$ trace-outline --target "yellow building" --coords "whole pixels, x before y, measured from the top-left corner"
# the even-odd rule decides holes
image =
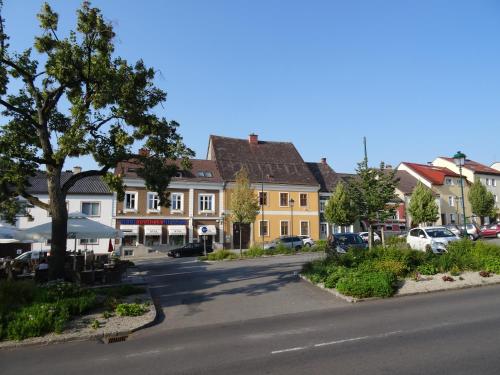
[[[320,236],[319,195],[320,185],[317,180],[292,143],[259,141],[257,134],[251,134],[247,140],[216,136],[210,136],[207,159],[215,161],[220,174],[226,185],[224,191],[225,223],[224,228],[226,246],[239,248],[239,224],[230,222],[231,202],[231,193],[234,188],[235,174],[242,168],[247,168],[251,185],[260,199],[261,209],[254,223],[242,226],[242,247],[247,247],[255,243],[266,242],[285,235],[306,235],[318,240]]]

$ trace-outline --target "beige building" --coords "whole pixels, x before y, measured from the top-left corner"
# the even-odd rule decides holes
[[[438,198],[439,218],[435,225],[459,224],[464,222],[462,210],[462,199],[460,179],[460,175],[447,168],[432,165],[403,162],[397,167],[398,171],[405,171],[410,175],[422,183],[436,193]],[[468,219],[472,216],[470,205],[467,198],[469,188],[469,184],[464,177],[464,185],[465,207],[466,216]]]
[[[500,162],[499,165],[499,170],[487,166],[471,160],[467,159],[464,166],[462,168],[462,173],[469,183],[473,183],[479,181],[494,195],[497,212],[500,208]],[[459,167],[454,162],[453,158],[439,157],[434,160],[432,164],[436,166],[448,168],[454,172],[459,174]],[[489,218],[484,218],[486,223],[489,223]]]

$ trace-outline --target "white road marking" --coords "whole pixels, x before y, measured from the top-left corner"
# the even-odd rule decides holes
[[[272,354],[278,354],[282,353],[289,352],[297,351],[307,349],[307,347],[294,347],[296,348],[291,348],[280,350],[274,351],[270,353]]]
[[[129,354],[124,357],[128,358],[131,358],[145,356],[155,355],[160,353],[160,350],[152,350],[150,351],[141,352],[133,353]]]

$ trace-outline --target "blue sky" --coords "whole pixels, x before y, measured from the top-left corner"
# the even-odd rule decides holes
[[[130,1],[92,1],[115,26],[117,54],[133,61],[140,58],[158,70],[157,85],[169,92],[162,114],[179,122],[185,141],[201,159],[205,157],[209,134],[246,138],[249,133],[256,132],[262,140],[292,141],[307,161],[317,161],[324,156],[336,171],[351,172],[363,155],[362,138],[367,137],[370,162],[376,164],[382,160],[395,166],[401,161],[425,162],[462,150],[471,158],[488,165],[500,159],[500,2],[494,0],[378,1],[318,1],[236,0]],[[11,35],[11,47],[19,50],[29,46],[37,29],[36,14],[43,2],[31,0],[5,0],[6,32]],[[79,1],[60,0],[49,2],[60,15],[60,32],[73,28]],[[70,161],[69,166],[81,163],[85,170],[93,166],[91,160]]]

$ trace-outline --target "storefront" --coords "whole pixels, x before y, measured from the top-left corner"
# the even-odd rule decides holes
[[[144,245],[147,246],[158,246],[162,244],[162,225],[144,225]]]
[[[216,240],[217,230],[215,225],[200,225],[197,227],[198,241],[202,242],[206,241],[207,245],[212,245]]]
[[[139,225],[121,225],[119,229],[123,232],[124,237],[123,238],[123,245],[126,246],[137,246],[137,245],[139,241]]]
[[[186,241],[187,230],[185,225],[168,225],[167,227],[168,235],[168,239],[167,244],[170,246],[174,246],[183,245],[187,242]]]

